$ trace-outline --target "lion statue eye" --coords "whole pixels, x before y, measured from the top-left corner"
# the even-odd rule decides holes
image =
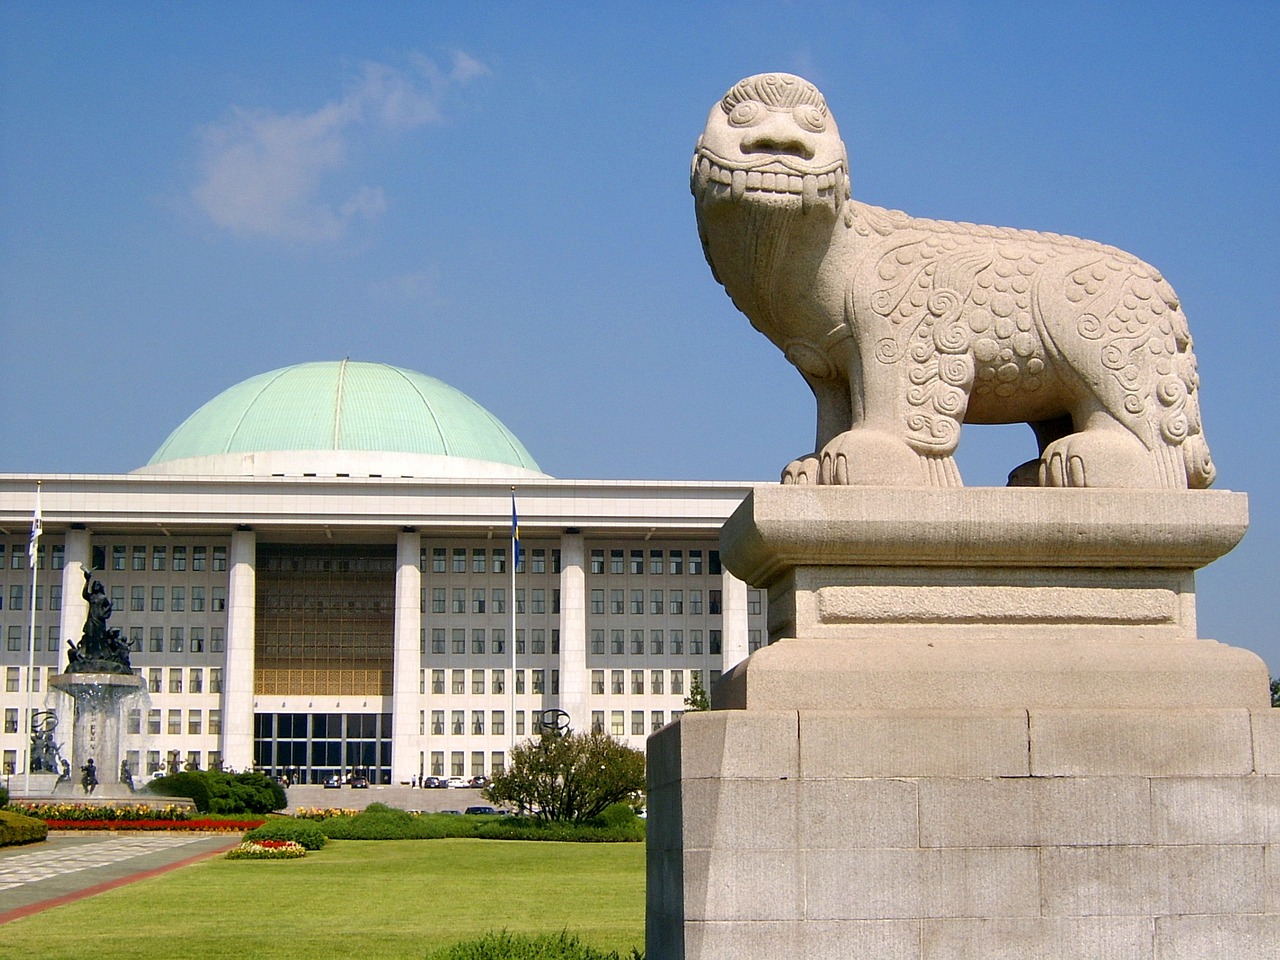
[[[794,114],[796,122],[803,128],[814,133],[820,133],[824,131],[826,126],[825,117],[823,113],[818,107],[806,104],[795,107]]]
[[[753,101],[744,101],[735,105],[728,115],[728,122],[734,126],[746,126],[755,121],[760,112],[760,105]]]

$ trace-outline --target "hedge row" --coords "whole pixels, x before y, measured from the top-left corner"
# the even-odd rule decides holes
[[[563,932],[559,934],[532,936],[504,932],[490,933],[477,940],[463,942],[428,954],[427,960],[624,960],[616,951],[602,951],[584,944],[574,935]],[[644,955],[634,948],[625,960],[644,960]]]
[[[17,813],[8,811],[0,811],[0,846],[8,846],[43,841],[47,836],[49,828],[44,821]]]
[[[270,820],[245,834],[245,841],[291,841],[299,844],[308,850],[320,850],[327,841],[326,835],[315,822],[303,819],[276,818]]]
[[[317,822],[317,827],[331,839],[378,840],[467,838],[580,842],[639,842],[645,840],[645,824],[624,803],[608,810],[594,822],[586,824],[548,823],[523,817],[505,816],[434,814],[412,814],[374,802],[365,811],[351,815],[330,817]]]

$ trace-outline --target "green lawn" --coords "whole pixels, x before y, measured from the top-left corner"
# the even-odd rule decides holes
[[[256,960],[421,958],[428,950],[494,930],[539,933],[568,929],[593,946],[628,953],[633,946],[643,948],[644,904],[644,845],[460,840],[429,841],[330,841],[323,850],[294,861],[229,861],[217,858],[7,924],[0,929],[0,956],[45,960],[76,960],[252,958]]]

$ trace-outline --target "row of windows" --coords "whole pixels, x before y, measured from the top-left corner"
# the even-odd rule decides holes
[[[489,771],[485,771],[485,752],[472,750],[471,755],[470,776],[497,776],[503,772],[505,760],[503,751],[494,751],[490,754],[491,766]],[[461,777],[466,775],[465,770],[466,753],[462,751],[451,751],[449,776]],[[440,777],[445,776],[445,753],[441,751],[432,751],[429,756],[430,762],[429,775]],[[517,733],[523,733],[523,712],[518,712],[516,716]]]
[[[681,575],[686,572],[685,551],[678,549],[666,550],[648,549],[647,572],[651,575]],[[608,553],[608,571],[611,575],[628,573],[637,575],[646,573],[646,551],[642,549],[632,549],[628,552],[619,548],[609,548]],[[602,548],[591,548],[588,568],[592,574],[604,574],[606,570],[606,550]],[[703,549],[689,549],[687,560],[687,571],[689,575],[702,575],[704,571]],[[720,575],[722,571],[719,550],[710,550],[707,555],[706,572],[711,575]]]
[[[607,612],[611,615],[643,615],[647,612],[652,615],[681,615],[685,613],[685,591],[681,589],[652,589],[648,591],[648,604],[646,609],[646,592],[642,589],[632,589],[628,599],[627,592],[622,589],[611,589],[606,607],[605,589],[591,588],[589,599],[589,610],[591,614],[602,615]],[[723,611],[722,590],[707,590],[706,612],[712,615],[720,615]],[[688,590],[688,614],[699,615],[704,613],[703,591],[699,589]]]
[[[548,692],[546,682],[548,670],[543,669],[528,670],[530,684],[529,691],[534,694],[544,694]],[[450,673],[450,694],[465,695],[467,691],[467,670],[453,668]],[[506,670],[495,669],[490,672],[490,692],[495,695],[506,693]],[[430,693],[444,695],[446,670],[433,668],[430,672]],[[470,692],[476,694],[486,694],[486,671],[482,669],[472,669]],[[518,668],[515,672],[515,694],[526,694],[526,670]],[[559,694],[560,672],[557,668],[550,671],[550,693]],[[420,693],[426,693],[427,673],[423,670],[420,674]]]
[[[471,588],[469,598],[467,587],[446,588],[433,586],[430,590],[430,610],[428,611],[428,588],[422,588],[420,596],[420,608],[422,613],[485,614],[502,614],[507,611],[506,600],[507,592],[505,588],[494,588],[488,592],[483,588]],[[544,614],[548,612],[548,597],[546,588],[532,588],[529,592],[529,604],[526,610],[526,588],[516,588],[515,593],[515,613]],[[557,587],[550,590],[550,614],[560,613],[561,601],[561,592]]]
[[[648,631],[648,652],[652,655],[685,655],[685,633],[684,629],[654,629]],[[608,654],[624,656],[627,652],[627,630],[614,629],[609,632]],[[704,655],[704,630],[691,628],[688,632],[688,654],[693,656]],[[630,632],[630,655],[646,655],[646,630],[633,628]],[[706,651],[712,655],[721,655],[723,651],[722,629],[705,630],[707,640]],[[605,629],[591,629],[589,651],[593,656],[606,654]]]
[[[188,668],[186,691],[193,694],[205,693],[204,668]],[[149,693],[158,693],[163,692],[165,668],[153,667],[147,671],[147,688]],[[167,693],[182,693],[184,688],[184,670],[180,668],[168,668]],[[208,690],[212,694],[220,694],[223,690],[223,670],[219,668],[210,668]],[[143,671],[139,668],[134,671],[141,677]]]
[[[184,728],[184,711],[180,709],[169,709],[162,715],[162,709],[152,708],[147,710],[145,732],[149,735],[157,735],[162,733],[162,718],[165,723],[163,732],[172,735],[182,735]],[[190,735],[200,735],[206,732],[205,721],[206,711],[197,708],[185,711],[185,732]],[[143,722],[142,711],[139,707],[128,710],[126,718],[126,734],[139,735],[143,733]],[[207,710],[207,734],[220,735],[222,731],[222,711],[218,709]]]
[[[430,631],[430,654],[435,655],[451,654],[464,656],[468,650],[466,628],[450,628],[446,639],[446,628],[432,627]],[[487,631],[483,628],[473,628],[470,632],[470,650],[472,654],[484,655],[487,651],[497,656],[506,653],[506,632],[504,628],[496,628]],[[523,627],[515,630],[515,655],[543,655],[547,653],[547,629],[537,628],[527,631]],[[550,632],[550,652],[557,655],[560,651],[560,630],[552,628]],[[420,635],[420,653],[426,655],[428,628],[422,628]],[[530,641],[526,645],[526,631]]]
[[[227,546],[208,547],[204,545],[187,546],[183,545],[158,545],[150,548],[150,560],[148,564],[148,547],[139,545],[128,547],[124,545],[111,545],[109,553],[111,571],[122,571],[128,569],[135,571],[153,570],[182,572],[188,570],[199,572],[210,569],[219,572],[227,571]],[[107,569],[107,548],[103,546],[94,546],[93,566],[97,569]]]
[[[29,546],[27,542],[8,544],[0,542],[0,570],[7,569],[20,570],[27,569],[29,557]],[[65,565],[65,546],[61,544],[54,544],[49,552],[51,559],[50,565],[52,570],[62,570]],[[36,567],[40,570],[45,569],[46,553],[46,544],[39,544],[37,548]],[[9,560],[6,564],[6,554]]]
[[[30,595],[23,583],[9,584],[8,601],[8,609],[18,611],[23,609],[24,597]],[[49,601],[49,609],[55,611],[61,610],[62,602],[62,584],[51,584],[48,591]],[[45,590],[44,585],[37,585],[34,594],[34,610],[44,610]],[[5,609],[5,595],[0,592],[0,610]]]
[[[630,713],[630,734],[636,736],[643,735],[647,732],[656,732],[666,725],[665,712],[660,710],[651,711],[648,731],[645,727],[645,711],[633,709]],[[626,712],[619,710],[610,711],[608,732],[615,736],[626,736]],[[591,729],[593,733],[605,733],[605,711],[591,711]],[[671,711],[670,717],[672,722],[682,717],[683,711]]]
[[[149,592],[146,586],[134,585],[129,588],[129,601],[128,610],[132,612],[142,612],[148,609],[152,612],[184,612],[189,608],[193,612],[225,612],[227,600],[227,587],[213,586],[207,594],[204,585],[191,585],[189,595],[186,586],[151,586]],[[109,595],[114,611],[124,610],[125,590],[124,585],[111,585]]]
[[[187,751],[185,763],[181,760],[181,752],[176,749],[169,751],[171,760],[188,769],[200,769],[200,751]],[[12,776],[18,772],[17,750],[4,750],[0,770],[6,776]],[[146,755],[146,771],[148,775],[158,772],[164,767],[159,750],[147,750]],[[128,750],[124,761],[133,775],[138,775],[141,753],[136,750]],[[222,761],[221,751],[207,751],[206,758],[209,769],[220,768]]]
[[[626,693],[627,670],[611,670],[609,692],[615,695],[622,695]],[[656,669],[649,672],[649,692],[660,696],[666,692],[665,678],[668,672]],[[630,694],[643,696],[646,692],[646,670],[630,670]],[[605,670],[592,670],[590,689],[591,695],[605,695]],[[670,670],[670,694],[675,695],[684,695],[684,672],[680,670]],[[691,683],[701,683],[702,670],[689,670]],[[720,670],[711,670],[711,684],[718,680],[721,674]]]
[[[441,547],[425,547],[420,550],[419,566],[422,573],[441,574],[447,573],[500,574],[508,572],[506,548],[491,548]],[[561,553],[560,549],[533,548],[522,551],[515,572],[525,572],[526,568],[532,574],[561,573]]]

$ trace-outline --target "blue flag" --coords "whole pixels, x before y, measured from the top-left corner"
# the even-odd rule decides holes
[[[512,525],[511,529],[512,549],[512,557],[513,569],[518,569],[521,562],[521,551],[519,525],[514,494],[512,497]]]

